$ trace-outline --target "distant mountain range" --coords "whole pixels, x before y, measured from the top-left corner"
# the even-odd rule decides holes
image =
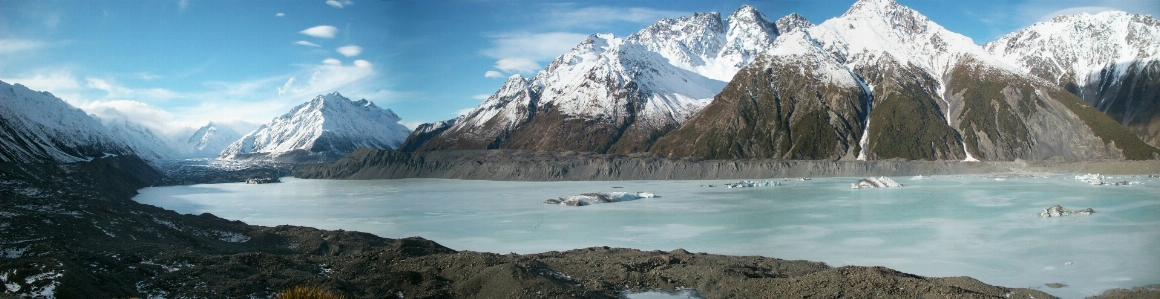
[[[99,121],[46,92],[34,92],[20,85],[3,84],[0,123],[3,161],[78,161],[102,156],[135,153],[150,160],[201,157],[311,162],[336,160],[360,147],[422,151],[469,149],[507,149],[609,153],[652,153],[668,156],[722,159],[770,158],[779,159],[866,160],[894,159],[933,160],[1154,159],[1160,153],[1160,23],[1153,17],[1114,12],[1056,17],[981,46],[964,36],[947,30],[916,11],[890,0],[858,0],[842,15],[816,25],[796,13],[772,21],[752,7],[743,6],[724,18],[716,12],[662,20],[626,37],[595,33],[530,78],[514,75],[480,105],[461,117],[422,125],[412,131],[399,124],[399,116],[366,100],[353,101],[335,93],[319,96],[243,136],[211,122],[179,140],[168,140],[116,113],[102,113]]]
[[[530,78],[514,76],[472,112],[452,120],[421,125],[401,147],[409,151],[457,149],[511,149],[613,153],[652,152],[664,155],[715,158],[966,160],[1152,158],[1160,154],[1154,143],[1160,126],[1150,121],[1156,118],[1158,44],[1160,27],[1152,17],[1117,13],[1063,17],[1037,25],[981,47],[968,38],[939,26],[918,12],[890,0],[860,0],[844,14],[815,26],[795,13],[772,23],[752,7],[743,6],[723,21],[716,12],[663,20],[623,39],[608,35],[593,35]],[[1061,42],[1072,35],[1084,35],[1082,42]],[[1085,65],[1063,69],[1044,65]]]
[[[411,131],[399,123],[400,119],[392,110],[380,108],[368,100],[353,101],[336,92],[325,95],[320,95],[238,139],[223,150],[218,157],[224,159],[267,159],[291,162],[312,162],[337,160],[359,148],[395,149],[399,147]]]
[[[150,162],[171,159],[198,158],[256,159],[298,162],[336,160],[360,147],[396,149],[411,131],[398,123],[399,117],[389,110],[380,108],[366,100],[352,101],[336,93],[320,96],[244,136],[230,129],[211,122],[178,140],[170,140],[127,118],[114,109],[100,112],[100,117],[90,115],[47,92],[33,91],[20,84],[13,85],[0,81],[0,143],[0,161],[18,163],[67,163],[114,155],[134,154]]]

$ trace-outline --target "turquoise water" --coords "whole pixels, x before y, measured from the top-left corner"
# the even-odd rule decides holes
[[[387,238],[421,236],[458,250],[529,253],[597,246],[627,247],[648,250],[684,249],[688,251],[822,261],[832,266],[850,265],[883,266],[925,276],[971,276],[989,284],[1036,288],[1061,297],[1074,298],[1098,294],[1113,287],[1131,287],[1160,283],[1160,179],[1141,177],[1112,177],[1109,181],[1140,181],[1140,186],[1092,186],[1075,180],[1071,174],[1041,178],[1010,178],[1000,181],[984,176],[938,176],[923,180],[893,177],[906,187],[883,189],[850,189],[856,178],[821,178],[805,181],[785,180],[777,187],[728,189],[720,187],[725,181],[506,182],[428,179],[353,181],[283,179],[283,183],[262,185],[222,184],[144,188],[134,200],[189,214],[208,212],[224,218],[260,225],[288,224],[369,232]],[[579,207],[542,204],[545,199],[591,192],[637,192],[653,192],[660,197]],[[1094,208],[1095,214],[1040,219],[1037,213],[1056,203],[1070,209]],[[1044,286],[1048,283],[1065,283],[1068,287],[1055,289]]]

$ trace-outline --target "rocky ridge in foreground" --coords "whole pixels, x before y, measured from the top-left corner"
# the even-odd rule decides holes
[[[679,249],[666,252],[601,247],[523,255],[455,251],[423,238],[387,239],[364,233],[289,226],[265,227],[225,220],[209,214],[185,215],[132,201],[135,190],[152,182],[161,174],[133,155],[67,164],[0,164],[0,192],[6,200],[0,202],[0,242],[4,256],[0,260],[0,278],[6,286],[5,294],[26,297],[49,294],[57,298],[138,297],[269,297],[279,290],[299,285],[316,285],[357,298],[407,297],[411,298],[619,298],[624,291],[694,289],[707,298],[740,298],[813,296],[838,297],[860,294],[913,298],[928,296],[955,298],[1051,298],[1041,291],[990,286],[968,277],[934,278],[913,275],[879,267],[832,267],[816,262],[690,253]]]

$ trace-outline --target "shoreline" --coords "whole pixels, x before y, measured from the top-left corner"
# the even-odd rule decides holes
[[[1087,161],[993,161],[981,162],[881,160],[872,161],[744,160],[711,160],[661,157],[649,154],[620,155],[568,152],[539,152],[507,150],[412,152],[360,149],[336,162],[299,165],[293,172],[293,177],[311,179],[357,179],[437,178],[506,181],[603,181],[626,180],[694,180],[815,177],[909,176],[924,175],[1063,173],[1096,173],[1116,175],[1139,175],[1160,174],[1160,160],[1131,161],[1115,160]]]
[[[596,247],[522,255],[457,251],[423,238],[386,239],[367,233],[293,226],[258,226],[220,218],[210,214],[188,215],[132,201],[135,190],[149,186],[158,173],[136,157],[123,156],[69,164],[0,164],[0,192],[11,198],[0,203],[5,228],[17,227],[21,230],[0,229],[0,243],[17,251],[7,251],[0,264],[11,295],[48,291],[59,297],[140,297],[161,296],[230,297],[269,296],[293,286],[314,285],[358,298],[377,298],[387,294],[404,294],[407,298],[438,297],[621,298],[622,291],[673,290],[682,287],[694,288],[704,298],[835,296],[878,293],[885,296],[911,298],[930,296],[961,298],[1052,298],[1049,294],[1034,289],[993,286],[968,277],[924,277],[881,267],[846,266],[833,268],[817,262],[750,256],[734,256],[692,253],[683,250],[659,251]],[[1105,298],[1155,297],[1158,292],[1145,286],[1131,290],[1107,289]]]

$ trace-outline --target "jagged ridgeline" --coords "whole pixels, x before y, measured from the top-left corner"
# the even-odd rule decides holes
[[[744,6],[723,20],[715,13],[663,20],[624,39],[596,34],[553,62],[533,78],[513,76],[496,93],[469,114],[453,120],[419,126],[402,147],[406,151],[462,149],[509,149],[611,153],[650,152],[667,156],[721,159],[770,158],[776,159],[875,160],[899,158],[913,160],[1040,160],[1056,157],[1072,160],[1101,159],[1151,159],[1160,157],[1160,149],[1141,141],[1160,129],[1147,120],[1153,119],[1159,75],[1150,72],[1160,68],[1160,46],[1146,39],[1111,51],[1119,39],[1141,40],[1140,36],[1160,35],[1160,28],[1152,17],[1119,15],[1087,29],[1103,46],[1069,51],[1034,50],[1044,57],[1060,56],[1063,62],[1038,60],[1011,54],[1011,48],[1035,49],[1045,44],[1032,33],[1010,37],[1003,51],[991,43],[986,50],[967,37],[947,30],[916,11],[890,0],[858,0],[845,14],[816,25],[795,14],[771,23],[752,7]],[[1044,68],[1040,65],[1090,61],[1095,65],[1081,69]],[[1082,28],[1062,17],[1063,26],[1082,33]],[[1098,103],[1099,111],[1083,103]],[[1106,58],[1109,51],[1123,55]]]

